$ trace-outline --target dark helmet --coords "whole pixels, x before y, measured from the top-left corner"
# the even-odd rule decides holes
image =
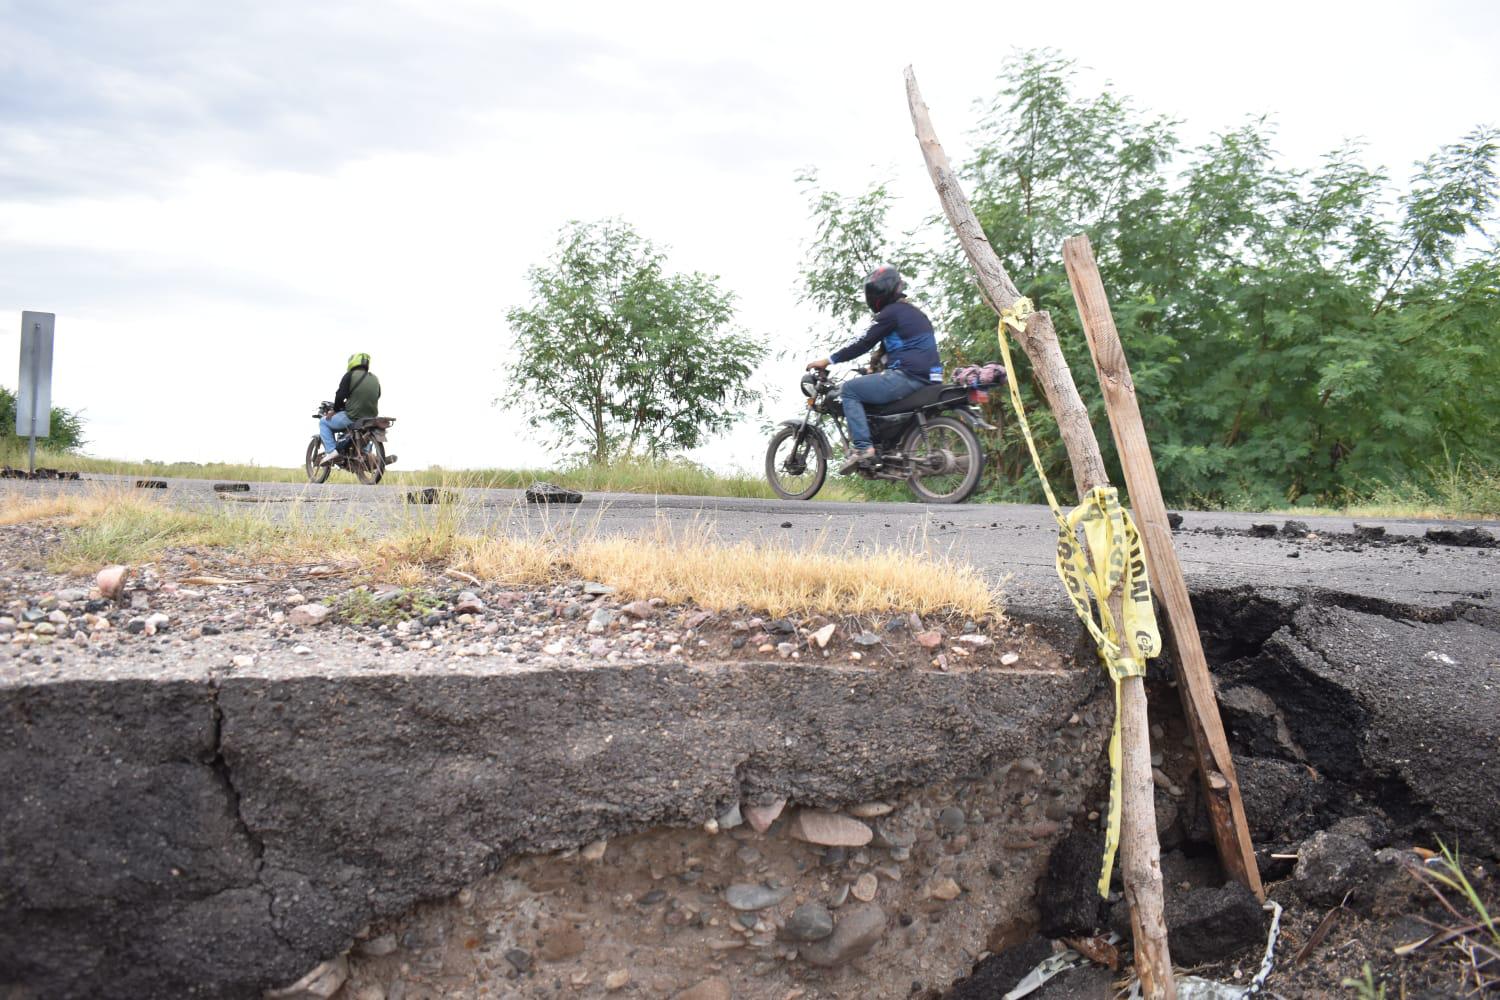
[[[887,265],[880,265],[866,277],[864,287],[865,301],[872,312],[878,313],[888,305],[904,296],[906,282],[894,267]]]

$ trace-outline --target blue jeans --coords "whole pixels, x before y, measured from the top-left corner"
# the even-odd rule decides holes
[[[867,403],[876,405],[894,402],[915,393],[926,385],[925,381],[899,370],[890,370],[844,381],[841,388],[841,399],[848,431],[854,447],[861,450],[873,447],[867,417],[864,408]]]
[[[320,435],[324,453],[333,453],[337,447],[334,437],[335,432],[347,430],[353,422],[345,411],[338,411],[330,417],[320,418]]]

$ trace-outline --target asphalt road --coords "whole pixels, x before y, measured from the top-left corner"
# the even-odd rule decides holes
[[[924,505],[916,503],[795,502],[726,498],[591,493],[577,506],[528,505],[519,490],[462,489],[460,509],[465,530],[523,532],[555,530],[648,534],[656,529],[709,530],[724,540],[761,539],[787,544],[852,550],[916,545],[963,558],[1004,583],[1009,605],[1019,612],[1049,617],[1066,611],[1054,569],[1055,525],[1048,509],[1039,505]],[[1417,607],[1445,607],[1462,598],[1500,605],[1500,549],[1435,544],[1357,543],[1351,537],[1354,518],[1299,516],[1316,538],[1252,537],[1252,525],[1284,525],[1285,515],[1187,511],[1174,540],[1191,589],[1244,585],[1314,587]],[[407,503],[408,487],[253,483],[249,493],[220,496],[209,480],[169,480],[167,490],[151,491],[167,502],[189,506],[245,507],[280,517],[293,510],[301,517],[353,518],[397,529],[436,515],[439,508]],[[1383,526],[1390,538],[1420,540],[1428,529],[1476,527],[1500,540],[1500,522],[1359,519],[1359,524]],[[77,483],[0,481],[0,490],[36,494],[129,486],[133,480],[96,477]]]

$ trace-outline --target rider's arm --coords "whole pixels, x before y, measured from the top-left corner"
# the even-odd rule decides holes
[[[334,412],[340,412],[344,410],[346,405],[350,389],[350,378],[352,371],[345,373],[340,382],[334,398],[333,407]]]
[[[830,355],[830,362],[839,363],[855,359],[870,350],[895,328],[896,324],[894,318],[887,316],[883,313],[878,315],[867,331],[857,340]]]

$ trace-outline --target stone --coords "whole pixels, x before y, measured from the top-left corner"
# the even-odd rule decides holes
[[[606,839],[600,839],[592,842],[581,849],[580,855],[585,861],[596,862],[601,861],[605,855],[608,843]]]
[[[1302,842],[1298,850],[1299,857],[1293,875],[1293,889],[1304,901],[1319,906],[1337,906],[1351,890],[1357,890],[1373,871],[1375,859],[1374,853],[1366,841],[1347,833],[1321,830]]]
[[[332,613],[332,609],[325,605],[314,603],[304,603],[293,608],[288,617],[288,621],[293,625],[305,627],[313,627],[318,626],[326,622]]]
[[[144,629],[147,635],[153,635],[159,632],[166,630],[170,621],[169,617],[165,614],[157,612],[148,616],[145,620],[144,625]]]
[[[736,802],[727,810],[717,817],[718,826],[722,830],[729,830],[741,826],[744,822],[739,803]]]
[[[824,846],[845,847],[861,847],[869,843],[873,837],[873,832],[869,826],[859,820],[839,814],[818,810],[800,809],[788,827],[788,833],[795,839]]]
[[[993,640],[986,636],[978,634],[966,634],[958,637],[956,641],[977,647],[985,647],[993,644]]]
[[[1001,665],[1009,666],[1014,664],[1020,660],[1020,655],[1014,652],[1005,652],[1000,658]]]
[[[928,896],[944,901],[950,901],[956,899],[961,893],[961,888],[955,880],[950,877],[943,877],[935,880],[928,886]]]
[[[532,957],[529,952],[519,948],[510,948],[504,954],[505,959],[519,974],[526,974],[532,967]]]
[[[254,655],[242,654],[233,657],[231,662],[235,667],[245,669],[255,666],[256,658]]]
[[[865,647],[871,647],[879,644],[881,640],[878,635],[870,631],[866,630],[854,637],[853,641],[858,645]]]
[[[398,947],[396,936],[392,933],[386,933],[359,943],[356,949],[359,954],[370,957],[382,957],[393,953]]]
[[[787,920],[782,930],[782,936],[790,940],[800,942],[811,942],[821,940],[832,934],[834,927],[833,917],[826,908],[816,903],[804,903],[796,908]]]
[[[803,960],[815,966],[830,968],[844,964],[869,952],[884,936],[888,919],[882,908],[875,904],[866,903],[848,910],[836,923],[832,934],[822,940],[800,945],[798,951]]]
[[[849,809],[850,814],[861,819],[870,818],[875,818],[886,815],[893,811],[893,807],[890,803],[874,801],[857,804]]]
[[[929,630],[917,633],[914,637],[917,643],[924,648],[929,649],[935,649],[941,646],[943,641],[943,636],[941,632],[936,630]]]
[[[309,656],[314,654],[313,648],[300,644],[293,647],[293,654],[300,656]]]
[[[452,610],[455,615],[461,615],[465,614],[476,615],[483,613],[486,609],[486,605],[476,596],[471,594],[461,595],[460,600],[453,606]]]
[[[878,891],[878,879],[873,873],[867,872],[860,875],[853,885],[851,890],[854,897],[862,902],[869,902],[874,899]]]
[[[128,567],[121,565],[111,565],[100,570],[96,575],[96,585],[104,599],[116,601],[120,599],[124,585],[129,573]]]
[[[646,600],[636,600],[628,604],[622,609],[625,614],[640,620],[650,619],[656,615],[656,609]]]
[[[962,809],[953,806],[949,806],[942,809],[938,818],[938,825],[941,832],[949,836],[961,833],[967,822],[967,817]]]
[[[700,982],[676,994],[672,1000],[733,1000],[732,988],[727,980],[721,977],[715,977]]]
[[[616,592],[616,588],[609,585],[597,582],[585,582],[582,589],[582,593],[593,596],[605,596],[610,595]]]
[[[1230,882],[1219,888],[1196,888],[1166,894],[1165,915],[1174,963],[1187,966],[1213,963],[1251,950],[1264,943],[1267,916],[1253,892],[1236,882]]]
[[[586,632],[592,635],[598,635],[604,633],[615,618],[615,612],[609,608],[599,607],[594,610],[586,627]]]
[[[758,911],[778,904],[790,894],[790,888],[773,889],[766,886],[748,883],[737,883],[729,886],[724,892],[724,898],[731,907],[740,911]]]
[[[264,993],[265,1000],[327,1000],[336,994],[347,979],[349,970],[346,957],[342,956],[320,963],[295,983],[282,989],[268,990]]]
[[[612,970],[605,978],[604,983],[606,991],[611,992],[619,991],[629,984],[631,980],[631,972],[627,969]]]
[[[828,643],[835,633],[837,628],[836,624],[830,623],[815,631],[811,636],[812,641],[821,649],[826,647]]]
[[[786,798],[778,798],[765,805],[758,805],[742,806],[742,812],[744,818],[757,833],[765,833],[781,814],[786,804]]]

